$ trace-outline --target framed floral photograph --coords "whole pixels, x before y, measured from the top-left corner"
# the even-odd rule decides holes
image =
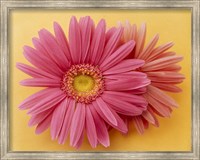
[[[55,1],[47,0],[1,0],[1,53],[0,57],[1,65],[1,92],[0,96],[1,130],[1,160],[17,159],[15,160],[27,159],[110,159],[199,159],[199,132],[200,112],[199,97],[200,39],[200,0],[171,1],[153,0],[144,1],[126,0],[107,1],[103,0],[97,1],[88,0],[84,1],[62,0]]]

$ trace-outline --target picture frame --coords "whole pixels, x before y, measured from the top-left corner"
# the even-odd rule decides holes
[[[177,0],[172,1],[152,0],[145,1],[127,0],[104,1],[104,0],[95,1],[89,0],[82,1],[80,0],[74,0],[68,1],[60,0],[56,1],[48,0],[43,0],[39,1],[35,0],[1,0],[1,49],[0,60],[1,66],[0,71],[1,83],[0,87],[1,91],[0,94],[0,100],[1,106],[0,110],[1,118],[0,116],[1,122],[0,126],[1,130],[0,137],[1,156],[0,156],[2,160],[17,159],[61,159],[127,159],[194,159],[200,159],[200,155],[199,152],[200,148],[199,133],[200,129],[199,125],[200,121],[200,107],[199,103],[200,95],[200,34],[200,0],[185,0],[181,1]],[[191,127],[192,135],[191,139],[192,143],[192,150],[189,152],[182,151],[172,152],[162,151],[154,152],[81,152],[80,151],[74,152],[53,152],[47,151],[43,152],[37,151],[38,152],[28,151],[10,151],[10,141],[9,137],[10,133],[9,119],[10,121],[9,108],[9,88],[10,90],[9,81],[10,76],[9,67],[10,60],[9,41],[9,15],[11,11],[18,8],[35,9],[35,8],[46,9],[65,9],[98,8],[131,9],[162,9],[166,8],[171,9],[190,9],[192,13],[192,34],[191,32],[192,40],[192,56],[191,54],[192,62],[192,87],[191,85],[192,93],[192,122]]]

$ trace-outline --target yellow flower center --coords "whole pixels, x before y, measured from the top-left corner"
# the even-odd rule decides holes
[[[77,92],[87,92],[91,91],[94,87],[95,83],[94,79],[90,76],[86,75],[79,75],[75,77],[74,80],[73,84],[74,88]]]
[[[78,65],[73,65],[65,74],[61,82],[61,90],[62,90],[70,97],[74,99],[78,102],[82,103],[86,103],[86,104],[90,103],[94,100],[101,94],[103,93],[104,87],[104,82],[103,77],[101,72],[97,66],[93,66],[88,64],[80,64]]]

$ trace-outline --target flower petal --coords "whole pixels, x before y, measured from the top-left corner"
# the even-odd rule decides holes
[[[103,71],[103,75],[112,74],[117,74],[126,72],[134,70],[137,68],[141,67],[144,63],[144,61],[143,60],[135,59],[126,59],[128,60],[124,60],[113,67],[109,69],[104,72]]]
[[[62,50],[61,48],[54,37],[50,32],[45,29],[43,29],[39,31],[39,35],[41,42],[49,54],[49,55],[62,70],[65,71],[69,66],[69,62],[65,54]]]
[[[80,18],[79,25],[81,26],[80,28],[81,36],[82,50],[81,48],[82,52],[81,61],[83,63],[88,63],[88,55],[91,44],[92,36],[92,31],[94,26],[94,22],[93,21],[90,17],[91,16],[86,16],[88,17],[84,17]]]
[[[61,131],[59,135],[58,140],[59,144],[64,144],[66,140],[70,130],[72,120],[75,109],[75,100],[69,99],[68,98],[69,103],[67,107],[66,105],[67,111],[65,115]]]
[[[63,100],[55,109],[53,113],[52,119],[50,127],[51,128],[50,132],[51,130],[51,134],[52,140],[53,140],[57,139],[62,127],[64,119],[65,114],[67,110],[68,100],[67,98]]]
[[[97,64],[102,56],[103,50],[104,52],[105,38],[105,32],[106,28],[105,24],[105,20],[102,19],[98,24],[94,32],[91,44],[91,51],[90,49],[91,56],[90,54],[91,58],[91,63],[95,65],[97,65]]]
[[[104,71],[112,67],[121,61],[131,52],[135,45],[135,42],[134,41],[130,41],[126,43],[121,46],[113,53],[106,59],[101,63],[100,68],[103,72]]]
[[[111,123],[116,126],[117,126],[117,122],[115,117],[110,110],[108,105],[103,101],[101,97],[98,97],[96,100],[96,102],[93,101],[93,104],[97,112],[102,116],[103,116],[102,118],[104,117]]]
[[[49,109],[53,107],[62,101],[66,96],[61,90],[59,91],[57,91],[48,95],[48,96],[42,99],[32,107],[31,108],[28,112],[28,114],[37,114]]]
[[[33,78],[31,79],[26,79],[21,81],[20,84],[24,86],[39,87],[60,87],[60,80],[45,78]]]
[[[27,109],[32,107],[42,100],[49,95],[54,94],[52,93],[58,92],[61,90],[57,88],[47,88],[45,89],[44,89],[30,96],[23,101],[19,106],[20,109]]]
[[[94,108],[95,107],[91,104],[88,105],[93,116],[96,128],[97,136],[98,140],[102,145],[106,147],[110,146],[109,134],[108,133],[107,128],[103,120],[99,116]]]
[[[69,32],[69,46],[71,54],[72,60],[75,64],[79,64],[82,57],[81,56],[81,47],[82,49],[81,42],[81,34],[79,25],[75,17],[73,16],[70,21]]]
[[[142,119],[142,117],[140,116],[137,116],[133,117],[133,119],[134,125],[136,129],[138,132],[138,133],[143,134],[144,132],[144,128],[145,130],[144,125]]]
[[[57,79],[61,79],[57,76],[55,76],[44,71],[40,69],[31,67],[31,66],[21,63],[17,63],[16,66],[18,69],[31,76],[35,78],[46,78]]]
[[[96,129],[93,117],[91,112],[89,106],[86,106],[86,130],[88,139],[92,147],[95,148],[97,145],[98,140],[97,142],[97,136]]]
[[[80,138],[85,125],[85,105],[81,103],[77,103],[76,109],[73,116],[71,125],[70,136],[70,145],[74,147],[78,142]]]

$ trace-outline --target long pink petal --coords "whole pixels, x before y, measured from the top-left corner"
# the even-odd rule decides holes
[[[56,39],[56,40],[60,46],[62,50],[70,63],[71,59],[69,48],[69,45],[67,39],[63,30],[60,25],[56,22],[54,22],[54,31]]]
[[[137,41],[135,48],[136,46],[135,51],[135,58],[138,58],[138,55],[143,51],[146,35],[146,24],[142,24],[137,34],[136,43]]]
[[[53,113],[51,124],[50,126],[51,130],[51,134],[52,140],[53,140],[57,139],[62,127],[66,111],[67,111],[68,100],[67,98],[63,100],[56,108]]]
[[[139,79],[135,78],[130,78],[128,79],[124,79],[116,81],[106,82],[106,89],[108,90],[121,91],[138,89],[146,86],[150,84],[150,80],[148,79],[137,78]]]
[[[111,74],[115,74],[122,73],[134,70],[137,68],[141,67],[144,63],[144,61],[143,60],[135,59],[126,59],[128,60],[124,60],[113,67],[109,69],[104,72],[103,71],[103,75]]]
[[[135,127],[138,132],[138,133],[143,134],[144,132],[144,123],[143,125],[142,117],[140,116],[137,116],[133,117],[134,127],[135,125]]]
[[[103,100],[110,104],[110,107],[114,109],[117,112],[121,114],[130,116],[134,116],[142,114],[142,111],[146,110],[146,107],[144,106],[141,107],[130,103],[122,100],[123,99],[118,99],[114,97],[106,95],[107,94],[103,94],[102,96]]]
[[[97,136],[96,129],[93,117],[91,112],[89,106],[86,106],[86,124],[85,128],[86,126],[86,131],[88,139],[92,147],[95,148],[97,145],[97,141],[98,143],[97,138]]]
[[[65,54],[61,48],[58,44],[56,40],[52,34],[48,31],[45,29],[43,29],[39,31],[39,36],[42,43],[45,48],[51,57],[60,68],[65,71],[69,66],[69,62]]]
[[[33,78],[31,79],[26,79],[21,81],[20,84],[24,86],[39,87],[60,87],[60,80],[45,78]]]
[[[78,64],[80,61],[82,57],[81,54],[81,47],[82,49],[81,40],[81,36],[80,27],[75,17],[73,16],[71,19],[69,29],[69,45],[72,59],[75,64]]]
[[[66,105],[67,111],[68,112],[66,112],[62,127],[61,131],[59,135],[58,140],[59,144],[64,144],[66,140],[70,130],[72,120],[75,109],[75,100],[69,99],[69,103],[67,107]]]
[[[165,68],[176,63],[180,62],[183,58],[182,56],[169,56],[171,57],[166,57],[155,60],[151,62],[145,64],[142,68],[143,71],[147,71],[158,70],[164,68]]]
[[[19,106],[20,109],[27,109],[32,107],[39,102],[49,95],[50,95],[58,91],[59,93],[60,89],[58,88],[48,88],[44,89],[34,94],[33,94],[24,100]]]
[[[103,117],[104,117],[111,123],[116,126],[117,126],[117,122],[115,117],[110,110],[108,104],[107,104],[103,101],[101,97],[98,97],[96,100],[96,102],[93,102],[93,104],[98,113]]]
[[[73,117],[71,125],[70,136],[70,145],[72,146],[76,146],[76,145],[80,138],[85,125],[85,105],[80,103],[77,103],[76,109],[74,114]]]
[[[102,19],[98,24],[94,32],[91,44],[91,51],[90,49],[91,55],[90,54],[91,58],[91,63],[95,65],[97,65],[97,64],[102,56],[103,50],[104,52],[105,38],[105,32],[106,28],[105,24],[105,20]]]
[[[150,56],[147,57],[146,60],[147,61],[149,62],[150,61],[160,54],[166,51],[174,45],[174,43],[172,42],[168,42],[170,43],[167,43],[163,45],[159,46],[152,51]]]
[[[102,145],[106,147],[110,146],[110,143],[108,131],[106,126],[104,122],[97,113],[92,104],[90,104],[89,107],[94,119],[95,124],[96,128],[97,136],[98,140]]]
[[[79,149],[83,141],[84,137],[84,131],[82,131],[81,135],[78,141],[74,147],[77,149]]]
[[[66,96],[61,90],[50,94],[44,98],[42,99],[31,108],[28,112],[28,114],[37,114],[49,109],[53,107],[63,100]]]
[[[40,39],[39,39],[35,37],[33,39],[32,37],[32,42],[36,50],[41,54],[45,55],[47,59],[48,58],[51,62],[52,60],[48,53],[42,44],[41,45]]]
[[[178,105],[175,100],[159,89],[151,85],[149,85],[148,88],[148,93],[147,91],[148,95],[149,95],[156,99],[157,100],[161,103],[165,104],[167,106],[172,107],[170,106],[174,107],[178,107]]]
[[[94,23],[92,19],[88,16],[80,18],[79,24],[81,27],[80,26],[81,36],[82,49],[82,54],[81,63],[88,63],[88,55],[91,43],[92,37],[92,30],[94,26]]]
[[[123,32],[123,28],[122,27],[118,27],[120,28],[116,29],[107,42],[105,46],[104,52],[102,58],[101,56],[100,64],[103,63],[106,58],[107,58],[116,50],[117,46],[118,45],[121,38],[121,36]]]
[[[52,74],[56,75],[61,76],[63,75],[63,71],[59,70],[61,69],[57,67],[57,65],[46,56],[45,56],[34,49],[28,46],[25,46],[23,47],[24,51],[23,53],[26,59],[31,63],[38,68],[39,68],[51,74]]]
[[[35,132],[36,134],[40,134],[45,131],[45,130],[49,128],[51,122],[52,116],[52,114],[51,114],[46,118],[45,118],[42,122],[37,125]]]
[[[182,92],[182,89],[174,85],[170,84],[160,83],[152,82],[151,85],[165,91],[179,93],[177,92]]]
[[[147,100],[154,110],[155,109],[161,116],[166,117],[170,117],[171,115],[171,110],[165,105],[161,103],[159,102],[161,101],[159,101],[153,97],[149,95],[145,94],[146,95],[143,95]]]
[[[30,127],[40,123],[48,116],[50,116],[48,115],[53,113],[51,112],[53,112],[55,108],[50,108],[50,109],[40,113],[32,116],[30,119],[28,124]]]
[[[126,43],[121,46],[112,54],[106,59],[101,63],[100,68],[102,71],[106,71],[108,69],[112,67],[123,60],[127,55],[131,52],[135,45],[135,42],[134,41],[130,41]]]
[[[146,59],[150,56],[153,50],[156,45],[159,38],[159,37],[158,33],[157,35],[155,35],[152,39],[147,45],[141,53],[140,51],[140,55],[139,53],[138,58],[145,60]]]
[[[103,96],[105,95],[106,98],[106,96],[110,98],[112,97],[114,99],[118,99],[128,102],[132,103],[132,104],[145,106],[144,108],[146,109],[147,104],[148,104],[145,99],[145,98],[142,97],[142,96],[131,94],[125,92],[109,91],[104,91]]]
[[[31,66],[21,63],[17,63],[16,66],[16,67],[25,73],[35,78],[46,78],[57,79],[61,79],[57,76],[55,76],[40,69],[31,67]]]
[[[142,113],[142,117],[144,118],[149,122],[153,124],[155,124],[155,120],[151,113],[152,112],[150,112],[147,110]]]

